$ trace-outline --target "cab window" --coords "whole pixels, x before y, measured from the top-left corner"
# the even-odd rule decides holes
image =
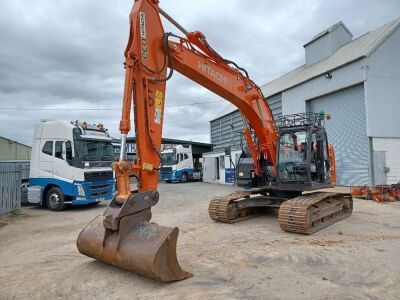
[[[184,154],[184,159],[188,159],[188,155],[186,154]]]
[[[55,144],[55,157],[58,158],[62,159],[62,146],[63,142],[61,141],[56,141]]]
[[[42,149],[42,152],[45,154],[52,156],[53,154],[53,141],[47,141],[44,145]]]

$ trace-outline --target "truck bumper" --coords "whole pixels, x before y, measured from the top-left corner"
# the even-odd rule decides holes
[[[161,173],[159,179],[160,177],[160,181],[176,181],[180,180],[180,176],[176,176],[177,172],[170,172],[166,173]]]
[[[76,197],[76,199],[74,199],[71,201],[66,201],[65,203],[73,205],[77,205],[77,206],[81,205],[85,205],[93,203],[97,203],[103,201],[108,201],[112,199],[112,197],[107,198],[103,197],[104,198],[91,199],[87,199],[84,197]]]

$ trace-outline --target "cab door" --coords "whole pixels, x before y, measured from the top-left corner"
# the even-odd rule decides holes
[[[39,178],[53,178],[53,161],[54,145],[53,140],[49,140],[43,139],[40,144],[39,158],[38,175]]]
[[[71,165],[67,162],[68,158],[67,156],[72,155],[65,149],[69,149],[68,145],[69,141],[63,140],[56,140],[54,144],[54,148],[53,169],[53,178],[72,183],[73,179],[73,169]]]

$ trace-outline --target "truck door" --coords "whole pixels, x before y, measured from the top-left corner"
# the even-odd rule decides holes
[[[69,182],[73,182],[73,169],[66,160],[68,156],[72,156],[72,152],[67,151],[70,147],[68,145],[69,141],[61,140],[56,140],[54,146],[55,152],[54,150],[53,167],[53,174],[54,178],[65,181]]]
[[[193,160],[191,154],[192,153],[183,153],[183,157],[182,166],[183,169],[193,169]]]
[[[41,140],[40,147],[39,156],[38,177],[41,178],[53,178],[53,162],[54,144],[52,140]]]

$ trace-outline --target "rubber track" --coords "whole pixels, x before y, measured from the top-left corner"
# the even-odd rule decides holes
[[[334,223],[350,216],[352,212],[352,199],[351,194],[347,193],[314,192],[297,197],[286,201],[280,206],[279,215],[279,220],[280,226],[284,231],[310,235]],[[239,211],[235,211],[235,207],[230,204],[235,201],[248,197],[255,192],[242,192],[238,191],[226,196],[216,197],[211,200],[209,204],[209,215],[211,219],[217,222],[228,223],[233,223],[257,216],[255,215],[239,216]],[[344,203],[343,208],[338,210],[327,216],[326,215],[318,219],[311,223],[309,219],[310,215],[309,211],[315,204],[317,208],[319,203],[332,198],[337,201]]]
[[[280,226],[284,231],[310,235],[332,224],[350,216],[352,212],[352,201],[351,194],[343,193],[337,193],[315,192],[317,193],[306,194],[284,202],[281,206],[279,212],[279,220]],[[336,211],[326,216],[322,216],[316,220],[312,222],[309,210],[313,207],[318,207],[318,203],[321,203],[328,199],[332,199],[341,202],[343,206],[341,210]]]
[[[229,211],[230,205],[234,201],[243,198],[248,197],[252,192],[242,192],[238,191],[240,192],[235,192],[230,194],[226,196],[216,197],[211,200],[209,204],[209,208],[208,209],[210,218],[217,222],[232,223],[237,220],[232,216],[232,212]]]

